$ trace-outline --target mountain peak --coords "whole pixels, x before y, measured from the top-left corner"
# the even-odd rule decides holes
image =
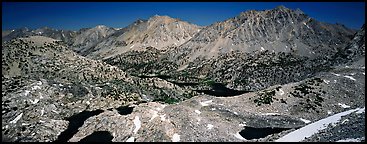
[[[289,8],[287,8],[283,5],[280,5],[275,8],[273,9],[283,10],[287,10],[288,9],[289,11]]]
[[[107,28],[107,26],[103,25],[98,25],[94,28],[102,29],[103,28]]]
[[[177,21],[177,19],[169,17],[170,16],[164,15],[156,15],[152,16],[150,19],[149,17],[149,21],[163,21],[168,22],[169,20],[169,22],[173,21]]]

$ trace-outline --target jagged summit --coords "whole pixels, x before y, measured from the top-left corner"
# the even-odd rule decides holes
[[[109,28],[107,26],[103,25],[98,25],[94,28]]]
[[[148,47],[153,47],[159,49],[165,49],[172,46],[178,46],[185,42],[197,33],[200,27],[196,25],[188,23],[188,22],[166,16],[155,15],[146,20],[139,19],[130,25],[109,37],[103,40],[99,43],[94,46],[88,47],[92,49],[86,51],[85,55],[96,58],[107,58],[129,51],[135,50],[144,51]]]
[[[273,9],[263,11],[251,10],[240,13],[238,16],[218,23],[213,24],[200,31],[197,35],[176,49],[168,53],[173,53],[175,56],[167,56],[181,65],[192,61],[199,57],[204,57],[208,59],[214,57],[234,51],[247,52],[251,53],[257,51],[263,51],[267,50],[273,52],[293,52],[304,56],[311,57],[337,51],[335,47],[344,47],[347,42],[348,42],[355,32],[354,30],[341,26],[319,22],[303,13],[301,10],[293,10],[282,6],[280,6]]]

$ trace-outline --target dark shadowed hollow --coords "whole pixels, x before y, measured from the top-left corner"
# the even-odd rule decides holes
[[[113,137],[110,132],[106,131],[96,131],[94,132],[90,135],[87,136],[79,141],[80,142],[112,142]]]

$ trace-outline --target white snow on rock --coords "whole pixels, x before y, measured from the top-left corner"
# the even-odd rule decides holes
[[[239,133],[238,131],[236,134],[232,134],[237,138],[243,140],[248,140],[244,138],[239,134]]]
[[[30,89],[34,90],[41,89],[39,86],[34,86]]]
[[[39,81],[35,84],[39,85],[42,85],[42,81]]]
[[[343,76],[350,79],[354,81],[355,81],[357,80],[350,76]]]
[[[200,114],[202,113],[198,110],[195,110],[195,113]]]
[[[176,132],[174,135],[173,133],[172,140],[171,138],[172,142],[179,142],[180,140],[180,134],[179,136]]]
[[[151,110],[153,114],[151,119],[148,121],[150,121],[157,117],[158,116],[159,116],[157,111]]]
[[[44,112],[44,107],[41,111],[41,116],[43,116]]]
[[[35,104],[39,102],[39,99],[35,99],[34,101],[30,100],[32,104]]]
[[[22,112],[21,114],[17,116],[14,120],[13,120],[9,122],[14,124],[19,120],[20,120],[23,114]]]
[[[279,95],[284,95],[284,91],[281,89],[279,89]]]
[[[337,104],[343,108],[348,108],[351,107],[345,104],[339,103]]]
[[[356,112],[357,114],[364,113],[365,112],[365,108],[363,108],[361,109]]]
[[[167,120],[165,118],[165,116],[166,114],[162,115],[161,114],[160,119],[163,121]]]
[[[133,44],[133,45],[129,47],[131,48],[135,45]]]
[[[337,142],[361,142],[362,140],[362,138],[347,138],[349,139],[345,139],[336,141]]]
[[[24,95],[25,96],[27,96],[30,92],[31,91],[25,90]]]
[[[328,114],[331,114],[333,112],[331,111],[327,111]]]
[[[198,125],[201,120],[200,118],[195,118],[197,119],[197,123]]]
[[[262,46],[261,49],[261,51],[264,51],[265,50]]]
[[[300,120],[307,124],[308,123],[312,122],[309,120],[305,120],[307,119],[300,118]]]
[[[340,74],[332,73],[332,74],[336,76],[340,76]]]
[[[136,128],[132,131],[136,134],[139,129],[140,129],[141,125],[141,121],[140,121],[138,116],[135,116],[135,119],[133,120],[135,127]]]
[[[349,121],[349,119],[346,119],[341,122],[343,125],[344,123]]]
[[[212,104],[212,100],[208,100],[208,101],[201,102],[199,103],[203,106],[208,106],[211,102]]]
[[[207,127],[209,130],[213,128],[214,126],[212,124],[208,124]]]
[[[135,141],[134,137],[130,137],[130,138],[125,141],[127,142],[134,142]]]
[[[261,115],[267,115],[267,116],[271,115],[276,116],[277,115],[281,115],[278,113],[266,113]]]
[[[324,83],[329,84],[330,81],[328,80],[323,80]]]
[[[246,126],[246,122],[243,122],[238,125],[242,127],[245,126]]]
[[[303,23],[307,28],[311,28],[304,22]]]
[[[320,120],[313,123],[307,125],[284,136],[276,140],[275,142],[298,142],[303,140],[313,135],[321,130],[325,129],[330,124],[334,124],[338,122],[341,118],[341,117],[357,111],[361,110],[361,108],[358,108],[354,109],[346,111],[339,113],[333,115]]]

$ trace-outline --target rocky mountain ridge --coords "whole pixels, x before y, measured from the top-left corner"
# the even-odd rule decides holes
[[[2,42],[2,141],[21,142],[129,142],[152,141],[166,142],[191,141],[195,142],[214,141],[262,142],[269,141],[365,141],[365,89],[365,24],[357,33],[339,24],[335,25],[322,23],[310,18],[300,10],[293,10],[280,6],[272,10],[256,11],[246,11],[235,17],[206,27],[201,27],[165,16],[155,16],[147,20],[138,20],[127,27],[120,29],[110,28],[102,25],[73,32],[63,38],[65,32],[48,28],[33,30],[23,29],[14,33],[10,31],[3,32],[3,37],[10,39]]]

